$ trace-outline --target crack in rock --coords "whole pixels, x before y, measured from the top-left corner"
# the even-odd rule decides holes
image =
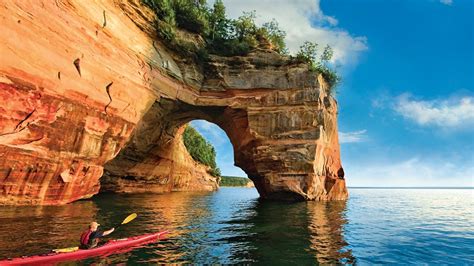
[[[19,129],[23,122],[24,122],[29,118],[30,118],[32,114],[36,111],[36,108],[31,112],[22,120],[18,123],[14,130],[15,131],[17,131]],[[29,123],[26,123],[28,124],[21,129],[22,130],[27,127]]]
[[[104,20],[102,28],[105,28],[107,24],[106,16],[105,12],[106,13],[104,9],[103,11],[103,18]]]
[[[105,107],[105,113],[107,113],[107,109],[110,104],[111,104],[112,100],[112,98],[110,94],[110,87],[112,86],[113,82],[110,82],[106,87],[106,91],[110,100],[108,104]]]
[[[30,123],[28,121],[23,127],[22,125],[25,121],[29,119],[36,110],[36,107],[32,112],[28,113],[24,119],[23,119],[17,124],[12,132],[8,132],[6,133],[0,134],[0,136],[3,136],[18,133],[22,131],[28,127]]]
[[[76,68],[76,69],[81,77],[82,77],[81,73],[80,64],[80,59],[78,58],[73,61],[75,62],[73,62]]]

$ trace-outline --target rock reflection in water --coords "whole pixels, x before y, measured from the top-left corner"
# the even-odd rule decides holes
[[[91,220],[96,220],[102,224],[102,229],[107,229],[119,223],[130,213],[138,212],[138,218],[115,231],[110,238],[121,238],[170,229],[169,239],[150,244],[123,254],[115,254],[105,258],[93,258],[84,260],[80,264],[154,263],[237,264],[241,263],[284,264],[301,264],[310,265],[320,263],[354,262],[350,251],[346,250],[347,244],[342,236],[343,228],[346,222],[344,217],[345,203],[303,202],[296,203],[266,202],[259,201],[255,189],[241,188],[225,188],[213,193],[204,192],[192,193],[182,192],[166,194],[136,194],[132,195],[104,194],[87,201],[82,201],[63,206],[41,207],[0,207],[0,257],[13,257],[43,253],[53,248],[76,245],[80,234]]]
[[[96,203],[92,201],[80,201],[71,205],[59,206],[1,206],[0,211],[0,258],[21,256],[26,255],[38,254],[50,251],[51,249],[69,246],[76,246],[78,243],[78,237],[88,223],[96,218],[98,209]]]
[[[352,254],[351,250],[347,248],[348,244],[344,238],[343,235],[344,226],[347,222],[345,215],[346,207],[346,201],[336,201],[332,202],[307,202],[309,223],[308,228],[310,232],[310,247],[314,252],[318,263],[323,264],[346,263],[355,264],[355,259]]]
[[[356,263],[351,251],[347,249],[348,245],[343,236],[343,229],[346,222],[345,215],[346,201],[337,202],[312,202],[292,203],[270,202],[256,202],[253,206],[249,205],[240,212],[227,223],[233,225],[233,232],[232,237],[221,239],[222,242],[234,243],[238,248],[232,251],[231,261],[241,263],[261,263],[270,265],[301,264],[317,264]],[[252,215],[242,217],[240,213],[251,213]],[[240,231],[240,237],[234,236]]]
[[[188,253],[196,248],[195,239],[202,229],[207,223],[206,221],[212,214],[209,209],[209,204],[205,201],[213,193],[205,192],[176,192],[178,193],[160,194],[136,194],[126,195],[114,194],[104,195],[97,200],[97,204],[104,210],[112,210],[115,217],[108,217],[108,219],[118,220],[125,215],[129,213],[138,212],[138,217],[132,222],[123,227],[123,231],[127,233],[122,236],[138,235],[165,230],[169,230],[168,239],[164,241],[150,244],[140,249],[139,255],[133,252],[129,255],[128,260],[151,263],[164,263],[168,262],[187,263],[193,263]],[[205,238],[205,236],[200,236],[200,238]],[[119,217],[117,213],[121,213]]]

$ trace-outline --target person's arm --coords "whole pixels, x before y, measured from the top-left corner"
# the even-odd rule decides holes
[[[102,236],[106,236],[112,233],[115,229],[116,228],[112,228],[108,230],[103,232]]]

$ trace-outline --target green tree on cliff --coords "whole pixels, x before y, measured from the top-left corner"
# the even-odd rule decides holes
[[[263,31],[267,38],[273,46],[274,44],[274,49],[278,52],[282,54],[288,54],[288,50],[286,47],[285,39],[286,35],[286,32],[281,29],[278,23],[274,18],[271,22],[267,22],[262,25],[262,27]]]
[[[255,33],[257,29],[257,27],[255,24],[256,12],[254,11],[250,11],[252,12],[245,12],[237,19],[233,21],[234,31],[235,36],[239,41],[243,41],[246,40],[250,41],[255,39]]]
[[[207,11],[206,1],[200,0],[196,1],[184,0],[176,0],[172,1],[177,24],[178,27],[185,29],[191,32],[199,34],[206,35],[209,29],[208,10]]]
[[[199,162],[210,167],[209,173],[214,176],[221,176],[220,170],[217,166],[215,161],[216,157],[216,153],[214,147],[196,130],[193,127],[188,125],[185,130],[183,134],[183,140],[186,147],[188,151],[194,160]]]
[[[333,49],[328,45],[327,44],[323,51],[322,55],[320,57],[320,61],[325,64],[331,60],[333,55]]]
[[[265,23],[260,27],[255,24],[256,15],[255,11],[245,12],[238,19],[230,19],[226,17],[224,4],[222,0],[215,0],[212,8],[207,5],[206,0],[141,0],[147,5],[154,10],[157,16],[156,28],[160,37],[165,40],[169,48],[183,55],[197,58],[202,61],[207,61],[209,53],[226,56],[245,55],[258,47],[269,48],[285,56],[288,52],[285,41],[286,32],[281,29],[275,20]],[[317,43],[307,41],[301,46],[296,58],[309,64],[309,70],[321,72],[332,88],[338,83],[340,79],[335,70],[330,67],[330,61],[334,53],[330,46],[326,46],[319,57]],[[192,33],[198,34],[204,42],[195,42],[192,38],[182,37],[190,35],[176,34],[180,29]]]
[[[262,37],[270,42],[276,52],[286,53],[284,42],[285,32],[278,28],[278,24],[274,21],[267,23],[260,27],[255,24],[256,12],[244,12],[243,15],[236,19],[227,19],[225,12],[225,7],[222,0],[215,0],[213,8],[209,8],[205,0],[141,0],[147,5],[154,10],[158,19],[156,26],[159,36],[165,40],[171,49],[174,49],[181,53],[190,54],[201,52],[196,50],[188,51],[193,48],[189,40],[181,39],[176,33],[177,28],[193,33],[199,34],[206,41],[206,45],[205,49],[212,53],[228,56],[237,55],[245,55],[253,49],[257,47]]]
[[[229,28],[230,20],[226,18],[225,7],[222,0],[216,0],[213,6],[213,8],[210,14],[209,19],[210,31],[209,38],[212,42],[217,41],[222,41],[228,38],[229,32]]]
[[[297,58],[306,62],[309,63],[311,68],[315,69],[317,65],[318,62],[317,53],[318,44],[313,42],[305,41],[300,47],[300,48],[296,56]]]
[[[317,71],[321,73],[329,84],[331,88],[330,93],[333,93],[333,89],[340,80],[340,78],[334,70],[329,66],[329,62],[332,58],[333,54],[332,48],[328,45],[323,49],[321,56],[318,57],[318,44],[313,42],[305,41],[298,52],[296,58],[305,62],[309,64],[309,69],[312,71]]]

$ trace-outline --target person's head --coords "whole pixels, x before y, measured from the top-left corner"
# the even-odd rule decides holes
[[[98,230],[96,229],[101,225],[94,221],[90,223],[89,228],[90,230],[94,231]]]

